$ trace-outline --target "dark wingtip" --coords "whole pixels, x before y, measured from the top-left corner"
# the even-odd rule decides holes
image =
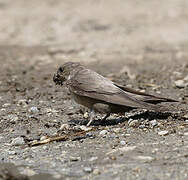
[[[165,101],[163,102],[180,102],[177,100],[168,98],[164,98]]]
[[[155,98],[157,99],[154,98],[152,99],[147,100],[145,101],[149,103],[156,104],[166,102],[180,102],[177,100],[165,98],[157,98],[159,99]]]

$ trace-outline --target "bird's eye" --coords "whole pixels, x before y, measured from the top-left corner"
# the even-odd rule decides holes
[[[63,72],[63,68],[61,66],[59,69],[60,72]]]

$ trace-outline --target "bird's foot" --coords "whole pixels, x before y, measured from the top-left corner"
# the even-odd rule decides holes
[[[86,126],[90,126],[90,125],[94,119],[95,115],[94,109],[93,111],[92,109],[90,113],[90,117],[89,121]]]

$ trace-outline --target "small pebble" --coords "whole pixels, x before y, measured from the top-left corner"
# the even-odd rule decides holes
[[[153,127],[157,125],[159,123],[155,120],[151,120],[153,121],[150,121],[150,123]]]
[[[150,156],[138,156],[134,158],[137,158],[135,159],[141,160],[145,162],[150,162],[154,160],[154,158]]]
[[[55,173],[54,175],[53,173],[53,178],[58,179],[60,179],[61,178],[62,180],[61,175],[62,174]]]
[[[169,132],[166,130],[162,131],[160,131],[159,130],[158,135],[163,136],[168,135]]]
[[[188,136],[188,132],[186,132],[185,131],[184,136]]]
[[[108,137],[111,138],[118,138],[119,136],[114,133],[110,133]]]
[[[8,151],[8,154],[11,155],[15,155],[17,153],[14,151]]]
[[[101,131],[100,131],[99,135],[103,136],[109,133],[108,132],[107,130],[103,130]]]
[[[184,119],[188,119],[188,114],[186,114],[184,115],[183,116]]]
[[[28,106],[27,101],[26,99],[20,99],[19,101],[18,99],[17,106],[21,106],[26,107]]]
[[[39,109],[38,108],[34,106],[35,107],[31,107],[29,110],[29,112],[34,113],[38,113],[39,111]]]
[[[68,124],[62,124],[60,128],[58,129],[63,130],[69,130],[70,129],[70,125]]]
[[[21,145],[25,144],[24,139],[23,137],[18,137],[14,139],[13,138],[11,145],[13,145],[18,146],[16,145]]]
[[[27,176],[32,176],[36,174],[37,173],[33,170],[28,168],[24,168],[26,169],[22,169],[24,170],[19,173],[26,175]]]
[[[125,147],[119,148],[119,150],[124,152],[131,151],[137,148],[135,147],[137,146],[129,146]]]
[[[44,145],[46,146],[43,146],[43,149],[46,150],[48,149],[48,146]]]
[[[86,136],[92,138],[90,139],[94,138],[94,137],[93,133],[89,132],[88,133],[87,131]]]
[[[46,136],[41,136],[40,140],[42,141],[48,139],[48,137]]]
[[[177,71],[174,71],[173,74],[177,77],[181,77],[182,75],[182,73]]]
[[[6,108],[11,106],[11,104],[10,103],[6,103],[1,106],[4,108]]]
[[[129,119],[128,123],[129,127],[138,127],[140,123],[138,120]]]
[[[118,159],[114,156],[110,156],[109,159],[114,160]]]
[[[140,92],[145,93],[147,91],[144,89],[139,90]]]
[[[106,153],[106,155],[109,155],[119,151],[121,152],[125,152],[132,151],[137,147],[135,146],[126,146],[128,147],[125,146],[117,149],[114,149],[109,152]]]
[[[121,142],[120,140],[120,143],[121,145],[125,145],[126,143],[126,142],[122,140]]]
[[[145,124],[142,124],[138,127],[142,129],[146,128],[146,125]]]
[[[130,137],[132,135],[130,134],[124,134],[124,137]]]
[[[159,151],[159,150],[160,149],[156,148],[152,150],[152,153],[155,153]]]
[[[91,173],[92,172],[92,168],[90,167],[84,167],[83,171],[84,169],[84,172]]]
[[[98,157],[92,157],[88,160],[90,161],[94,161],[98,159]]]
[[[188,75],[184,77],[184,81],[188,81]]]
[[[115,128],[112,130],[116,133],[119,133],[121,130],[121,128]]]
[[[81,159],[81,157],[71,157],[73,156],[69,157],[70,161],[80,161]]]
[[[18,116],[13,114],[11,114],[7,116],[11,123],[12,122],[17,122],[18,120]]]
[[[85,116],[83,117],[87,119],[89,117],[89,113],[87,112],[85,112],[83,116]]]
[[[93,172],[93,174],[98,175],[101,173],[99,169],[94,169]]]
[[[184,80],[178,80],[174,82],[176,87],[181,88],[187,87],[186,86],[186,82],[185,84]]]
[[[89,127],[83,125],[79,127],[81,128],[80,129],[84,131],[89,131],[93,128]]]

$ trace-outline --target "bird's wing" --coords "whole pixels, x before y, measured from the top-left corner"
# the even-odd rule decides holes
[[[66,83],[69,85],[70,91],[79,95],[88,97],[99,100],[104,101],[108,103],[114,104],[131,107],[138,108],[148,109],[152,110],[159,111],[158,106],[148,104],[148,103],[138,100],[135,98],[127,94],[121,89],[113,84],[113,82],[107,79],[93,71],[88,69],[82,69],[75,74],[73,78],[72,78]]]
[[[177,102],[179,101],[167,98],[160,97],[148,94],[134,90],[118,84],[115,83],[113,84],[121,89],[127,94],[137,99],[138,100],[150,103],[155,104],[163,102]]]

